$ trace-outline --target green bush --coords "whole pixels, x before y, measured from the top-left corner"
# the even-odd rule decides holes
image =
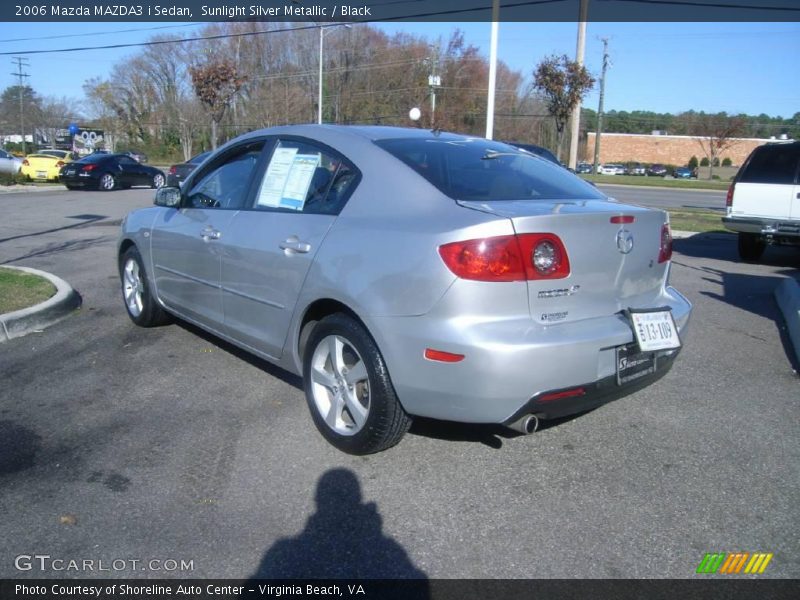
[[[696,156],[692,156],[688,162],[687,166],[692,169],[697,168],[699,164],[698,158]]]
[[[715,174],[710,178],[713,180],[719,180],[720,178],[720,176]]]
[[[700,162],[700,166],[704,167],[708,167],[710,164],[710,162],[708,158],[707,157],[703,157]]]
[[[713,165],[714,167],[718,167],[720,166],[720,162],[718,157],[715,157],[713,161]]]
[[[723,159],[721,164],[722,164],[723,167],[728,167],[732,166],[732,160],[728,157],[727,157]]]

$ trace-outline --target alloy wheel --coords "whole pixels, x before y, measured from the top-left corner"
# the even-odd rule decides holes
[[[363,427],[369,415],[370,405],[370,392],[368,370],[362,358],[351,342],[341,335],[329,335],[321,340],[315,349],[311,361],[311,388],[314,405],[327,426],[340,435],[351,436],[359,432]]]

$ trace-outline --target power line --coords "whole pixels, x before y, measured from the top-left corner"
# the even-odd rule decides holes
[[[17,38],[0,40],[0,43],[5,43],[25,41],[32,41],[81,37],[93,37],[101,35],[115,35],[123,33],[150,31],[191,27],[197,27],[199,23],[190,23],[192,24],[172,25],[144,28],[140,28],[117,30],[110,31],[108,30],[70,34],[65,34],[61,35]]]

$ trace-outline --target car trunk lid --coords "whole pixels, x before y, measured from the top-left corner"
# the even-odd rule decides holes
[[[667,261],[659,262],[662,227],[667,220],[664,212],[602,200],[571,201],[513,200],[485,202],[459,201],[460,206],[510,219],[517,234],[550,233],[557,235],[564,244],[570,264],[570,274],[564,278],[531,280],[527,281],[530,313],[533,319],[543,324],[571,321],[613,314],[628,308],[655,307],[665,280]]]

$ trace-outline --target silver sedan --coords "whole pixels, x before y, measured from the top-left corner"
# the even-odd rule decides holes
[[[187,178],[182,188],[161,188],[156,194],[155,207],[134,211],[124,220],[117,250],[123,297],[130,318],[140,326],[157,326],[177,316],[302,377],[312,418],[322,435],[340,450],[356,454],[376,452],[398,443],[415,415],[471,423],[500,423],[529,434],[539,421],[580,412],[647,386],[669,371],[680,349],[692,305],[668,283],[672,241],[666,213],[615,202],[559,166],[504,144],[473,137],[416,129],[306,125],[275,128],[251,132],[224,145]]]
[[[0,173],[15,175],[19,172],[22,166],[22,160],[4,150],[0,149]]]

